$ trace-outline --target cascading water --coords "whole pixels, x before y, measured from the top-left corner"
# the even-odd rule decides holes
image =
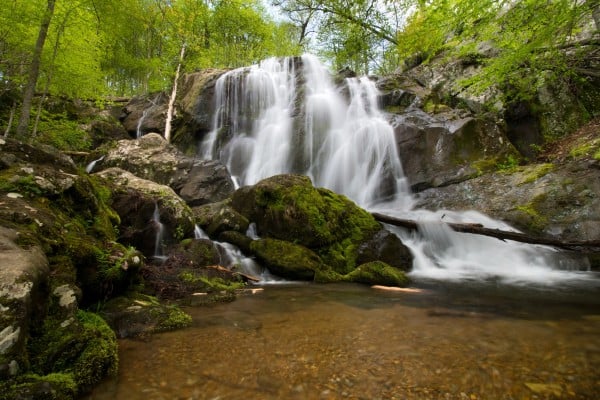
[[[91,173],[95,167],[97,163],[102,161],[105,157],[104,155],[99,158],[90,162],[86,167],[86,173]]]
[[[159,204],[155,204],[155,208],[153,213],[152,220],[153,227],[155,231],[155,238],[154,253],[153,258],[164,261],[166,258],[163,253],[162,245],[163,247],[164,226],[160,220],[160,211],[158,205]]]
[[[219,253],[219,264],[231,269],[236,268],[246,274],[259,279],[261,284],[265,284],[277,282],[281,282],[281,279],[269,273],[267,269],[260,267],[252,258],[245,256],[239,248],[229,243],[213,241],[213,245]],[[196,224],[194,231],[195,239],[206,239],[210,240],[209,236]],[[248,235],[253,240],[257,238],[256,236],[252,237],[249,230]]]
[[[253,184],[262,179],[279,173],[300,173],[310,176],[314,184],[346,195],[363,207],[393,215],[421,220],[421,227],[418,233],[394,229],[415,255],[413,275],[439,279],[481,279],[491,278],[514,282],[530,282],[549,283],[568,280],[587,279],[587,274],[566,271],[563,264],[569,261],[551,249],[452,232],[442,221],[479,223],[491,228],[512,229],[506,225],[477,213],[460,213],[448,211],[435,213],[422,210],[412,210],[413,200],[397,153],[393,129],[378,108],[378,92],[373,82],[366,78],[350,78],[345,81],[346,94],[335,86],[327,70],[314,56],[304,55],[301,60],[302,69],[297,67],[297,59],[270,59],[252,67],[233,70],[220,77],[216,84],[216,111],[212,130],[200,147],[205,158],[219,158],[242,185]]]

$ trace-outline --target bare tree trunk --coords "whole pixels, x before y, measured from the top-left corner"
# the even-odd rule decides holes
[[[492,237],[502,240],[509,240],[531,244],[537,244],[557,247],[563,249],[581,251],[583,250],[596,252],[600,250],[600,240],[576,241],[572,241],[549,238],[536,237],[521,233],[500,230],[496,229],[486,228],[479,224],[446,223],[453,231],[481,235]],[[371,213],[377,221],[405,228],[411,230],[419,230],[418,224],[415,220],[402,219],[378,213]]]
[[[16,110],[17,106],[17,102],[15,99],[13,102],[13,105],[10,112],[9,118],[6,129],[4,133],[4,138],[8,137],[12,124]]]
[[[177,93],[177,89],[181,66],[184,60],[186,44],[184,43],[181,48],[179,60],[175,75],[172,92],[169,100],[166,119],[164,136],[168,143],[171,141],[171,124],[173,117],[174,105]]]
[[[28,78],[23,94],[23,98],[21,114],[17,128],[17,135],[23,137],[26,135],[29,123],[32,102],[39,74],[42,56],[42,52],[47,35],[49,26],[54,12],[55,0],[47,0],[47,9],[43,17],[34,50]]]

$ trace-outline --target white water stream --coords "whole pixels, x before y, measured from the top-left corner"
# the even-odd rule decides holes
[[[475,212],[465,212],[413,210],[413,198],[402,169],[395,142],[393,129],[377,106],[378,92],[373,82],[367,78],[346,78],[345,93],[336,87],[327,69],[314,56],[304,55],[300,77],[293,58],[269,59],[251,67],[233,70],[220,77],[216,84],[216,111],[212,130],[200,148],[205,158],[218,158],[224,163],[240,185],[251,185],[264,178],[282,173],[301,173],[309,176],[316,187],[325,187],[346,195],[364,208],[420,221],[420,230],[416,233],[392,228],[415,255],[413,275],[426,278],[450,280],[479,279],[493,279],[513,283],[552,284],[594,279],[590,273],[576,271],[587,267],[550,248],[506,242],[491,238],[453,232],[444,222],[464,222],[479,223],[490,228],[513,229],[505,224]]]

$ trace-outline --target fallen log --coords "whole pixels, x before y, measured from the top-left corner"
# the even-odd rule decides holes
[[[503,241],[510,240],[524,243],[550,246],[568,250],[581,251],[590,251],[595,252],[600,251],[600,240],[580,241],[572,241],[550,238],[538,237],[516,232],[487,228],[480,224],[449,223],[445,222],[451,229],[457,232],[474,234],[493,237]],[[380,222],[412,230],[419,230],[419,224],[413,220],[398,218],[378,213],[372,213],[373,217]]]
[[[259,278],[251,275],[236,271],[233,271],[229,269],[219,265],[210,265],[212,266],[207,266],[207,268],[216,270],[234,276],[239,276],[245,280],[246,281],[259,282],[260,280]]]

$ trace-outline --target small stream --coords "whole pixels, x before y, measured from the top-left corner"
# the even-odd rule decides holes
[[[183,330],[155,335],[142,339],[120,341],[120,374],[96,388],[87,400],[116,399],[371,399],[599,399],[600,395],[600,300],[598,284],[572,288],[528,288],[487,283],[451,283],[419,282],[420,292],[388,292],[351,284],[319,285],[312,284],[268,285],[257,293],[240,295],[234,302],[186,309],[193,317],[193,326]]]

